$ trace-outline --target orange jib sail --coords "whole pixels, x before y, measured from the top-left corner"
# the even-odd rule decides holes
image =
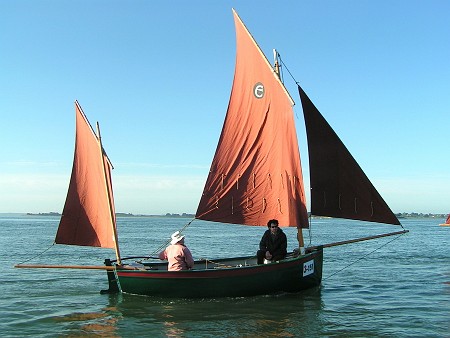
[[[115,220],[114,206],[111,181],[111,165],[101,145],[100,140],[94,132],[80,106],[76,103],[76,135],[74,159],[70,183],[61,219],[55,240],[56,244],[63,244],[109,248],[115,248],[115,236],[114,232]]]
[[[265,225],[269,219],[276,218],[282,226],[308,227],[307,214],[301,165],[292,107],[293,103],[285,88],[258,46],[236,13],[233,11],[236,29],[237,50],[235,71],[232,90],[226,117],[216,151],[196,215],[200,219],[218,222],[251,225]]]

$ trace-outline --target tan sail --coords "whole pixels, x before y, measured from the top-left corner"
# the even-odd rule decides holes
[[[100,139],[94,132],[77,101],[75,105],[76,115],[76,135],[74,159],[70,183],[61,219],[55,240],[56,244],[63,244],[109,248],[117,248],[114,232],[115,226],[115,216],[111,180],[111,172],[112,166],[101,145]]]
[[[196,215],[200,219],[225,223],[252,225],[265,225],[269,219],[278,219],[281,226],[308,227],[308,223],[301,165],[292,107],[293,103],[285,88],[260,49],[234,10],[237,46],[234,80],[228,108],[221,135]]]

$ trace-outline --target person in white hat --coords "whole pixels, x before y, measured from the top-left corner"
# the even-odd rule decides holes
[[[181,235],[179,231],[177,231],[171,235],[171,241],[169,246],[163,251],[158,255],[161,260],[168,260],[168,271],[176,271],[187,270],[193,268],[194,264],[194,260],[190,251],[184,243],[184,235]]]

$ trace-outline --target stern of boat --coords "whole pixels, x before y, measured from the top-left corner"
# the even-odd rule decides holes
[[[119,289],[116,277],[114,270],[106,270],[108,281],[108,289],[102,290],[99,292],[102,294],[110,294],[119,293]],[[112,263],[110,259],[105,259],[104,263],[106,267],[107,266],[112,266]]]
[[[300,268],[301,277],[298,282],[300,289],[293,290],[294,292],[307,289],[321,285],[322,276],[323,258],[323,247],[319,246],[312,251],[301,257],[300,264],[301,264]]]

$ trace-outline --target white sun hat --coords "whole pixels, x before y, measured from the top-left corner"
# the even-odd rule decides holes
[[[185,236],[180,234],[180,233],[181,232],[177,231],[171,235],[171,239],[172,238],[170,243],[173,245],[177,243],[182,240]]]

